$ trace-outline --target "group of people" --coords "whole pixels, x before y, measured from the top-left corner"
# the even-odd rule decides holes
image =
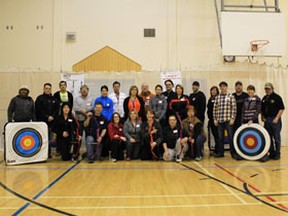
[[[207,104],[205,95],[200,89],[200,84],[197,80],[192,83],[192,92],[189,96],[184,93],[184,88],[181,84],[176,85],[175,90],[173,81],[169,79],[164,82],[166,89],[163,93],[163,87],[159,84],[155,86],[155,93],[151,92],[147,83],[141,84],[141,93],[136,85],[131,86],[128,95],[120,91],[121,84],[116,80],[113,84],[113,93],[108,94],[109,90],[106,85],[100,86],[101,96],[95,99],[89,94],[89,88],[86,84],[80,87],[80,96],[74,97],[67,89],[67,84],[64,80],[59,83],[60,90],[53,95],[51,83],[45,83],[43,87],[43,94],[39,95],[34,103],[33,99],[29,96],[29,89],[25,86],[21,87],[18,95],[11,100],[8,109],[8,121],[20,122],[39,121],[46,122],[50,139],[55,132],[57,136],[57,145],[56,149],[61,155],[63,160],[70,160],[77,161],[80,152],[81,140],[86,143],[86,154],[89,164],[111,153],[111,161],[139,159],[145,160],[158,159],[181,162],[185,156],[199,161],[203,159],[204,145],[207,138],[204,129],[205,115],[207,106],[208,128],[215,138],[215,148],[213,152],[214,157],[224,157],[224,130],[228,131],[230,152],[232,157],[236,160],[242,159],[235,150],[232,143],[233,133],[243,124],[258,123],[258,117],[260,113],[265,127],[271,138],[271,147],[268,155],[260,160],[265,161],[269,159],[280,159],[281,135],[281,116],[284,110],[284,105],[281,97],[275,93],[272,83],[265,83],[266,94],[262,100],[255,94],[255,88],[252,84],[247,87],[247,93],[243,92],[243,85],[239,80],[235,84],[235,94],[228,93],[228,84],[224,81],[220,82],[219,87],[213,86],[210,90],[210,97]],[[52,156],[51,151],[49,147],[49,156]]]

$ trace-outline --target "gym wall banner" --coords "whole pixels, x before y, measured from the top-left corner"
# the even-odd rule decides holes
[[[7,165],[15,165],[29,163],[33,163],[37,162],[46,161],[48,157],[48,128],[45,122],[25,122],[13,123],[15,122],[6,124],[4,130],[5,134],[4,153],[5,161]]]
[[[265,128],[258,124],[243,124],[242,126],[238,128],[234,135],[233,143],[236,151],[242,158],[249,160],[258,160],[265,156],[268,152],[270,148],[271,140],[270,142],[270,137],[268,133]]]

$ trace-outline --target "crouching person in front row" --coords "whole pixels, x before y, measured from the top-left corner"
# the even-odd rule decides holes
[[[177,123],[177,119],[175,115],[170,115],[168,119],[168,123],[169,123],[168,127],[164,131],[163,135],[164,139],[163,146],[164,150],[163,159],[166,161],[171,161],[176,159],[177,162],[181,162],[184,156],[188,149],[188,134],[185,129],[180,127]]]
[[[108,122],[106,118],[101,114],[103,107],[101,102],[97,102],[94,109],[94,115],[91,111],[87,114],[87,118],[84,122],[84,126],[86,129],[86,145],[88,161],[90,163],[94,163],[95,159],[100,160],[102,151],[103,145],[105,142],[105,137],[107,129]]]
[[[70,105],[66,102],[64,102],[61,107],[61,114],[55,118],[54,125],[53,123],[52,129],[57,135],[57,144],[59,145],[62,158],[63,161],[67,161],[72,159],[72,161],[76,161],[78,157],[80,148],[80,143],[81,137],[79,134],[79,124],[76,118],[72,114]]]
[[[114,112],[112,116],[111,122],[108,125],[108,133],[110,140],[111,148],[111,152],[112,162],[116,162],[118,160],[123,160],[124,158],[124,151],[126,144],[126,137],[124,136],[123,129],[123,125],[120,121],[121,117],[119,113],[118,112]]]

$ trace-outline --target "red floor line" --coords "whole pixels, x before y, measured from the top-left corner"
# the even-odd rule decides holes
[[[251,188],[255,191],[259,193],[261,193],[261,191],[254,186],[250,184],[249,184],[244,180],[241,178],[237,176],[233,173],[226,169],[224,167],[217,163],[215,163],[215,167],[216,166],[222,170],[223,171],[227,173],[238,180],[243,183],[245,183]],[[275,204],[277,205],[283,209],[288,210],[288,207],[282,204]],[[269,196],[265,196],[266,198],[267,199],[271,201],[272,202],[277,202],[276,200]]]

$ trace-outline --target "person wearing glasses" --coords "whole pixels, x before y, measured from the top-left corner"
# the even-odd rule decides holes
[[[267,131],[269,134],[271,142],[270,150],[269,151],[269,155],[267,155],[259,161],[264,162],[270,159],[278,160],[280,159],[281,151],[281,137],[280,132],[281,134],[282,124],[281,117],[284,111],[285,107],[282,99],[280,95],[276,94],[274,91],[274,87],[272,83],[268,82],[269,83],[266,83],[264,87],[266,95],[262,98],[261,109],[261,118],[264,123],[264,127]]]

